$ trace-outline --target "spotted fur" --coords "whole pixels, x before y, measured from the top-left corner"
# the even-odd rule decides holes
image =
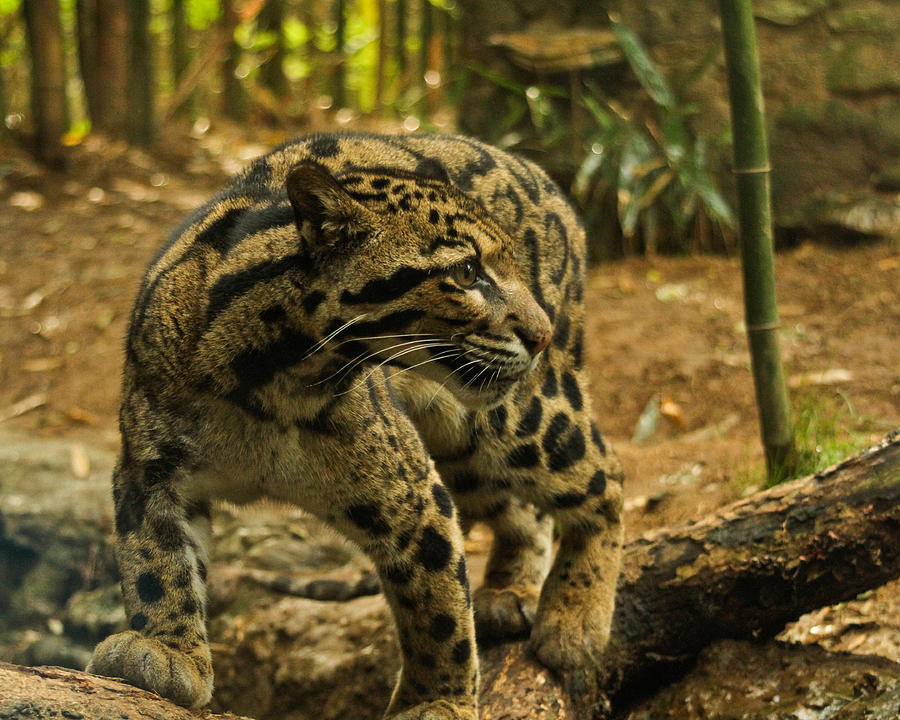
[[[205,583],[210,500],[245,502],[266,496],[297,504],[328,522],[360,546],[374,561],[396,622],[405,663],[387,714],[395,718],[477,718],[478,673],[475,634],[504,637],[529,634],[540,660],[560,671],[595,667],[608,637],[622,539],[621,467],[592,423],[582,366],[584,230],[557,188],[537,166],[467,138],[347,134],[301,138],[260,159],[180,227],[150,265],[133,310],[127,341],[121,414],[122,452],[114,477],[118,558],[131,630],[104,640],[95,651],[90,670],[121,677],[194,708],[210,701],[213,674],[206,631]],[[460,527],[474,519],[490,523],[495,537],[483,586],[471,596]],[[559,548],[551,568],[553,518],[561,531]]]

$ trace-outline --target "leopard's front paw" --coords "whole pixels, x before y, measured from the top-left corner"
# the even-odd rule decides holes
[[[186,707],[198,708],[207,704],[211,699],[213,680],[208,650],[195,657],[169,647],[156,639],[145,637],[132,630],[109,636],[96,647],[86,672],[123,679],[131,684],[156,693]]]
[[[390,715],[385,720],[478,720],[478,712],[476,708],[469,706],[465,707],[456,705],[446,700],[438,700],[433,702],[423,703],[415,706],[398,714]]]
[[[477,634],[479,638],[490,639],[509,639],[527,636],[534,623],[540,595],[540,586],[531,586],[517,585],[504,588],[482,587],[474,593],[474,611]]]
[[[531,649],[541,663],[562,675],[574,670],[587,670],[594,671],[599,668],[610,634],[610,614],[598,611],[587,604],[555,604],[552,608],[542,608],[533,627],[530,641]]]

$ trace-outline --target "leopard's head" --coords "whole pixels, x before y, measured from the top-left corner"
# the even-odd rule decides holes
[[[336,176],[318,163],[306,162],[294,167],[287,179],[287,192],[294,208],[301,239],[325,278],[333,278],[343,326],[329,342],[351,362],[382,363],[392,373],[413,371],[448,388],[465,406],[476,408],[497,403],[533,368],[551,336],[551,322],[520,275],[512,238],[498,226],[480,204],[457,189],[447,180],[390,169],[347,170]]]

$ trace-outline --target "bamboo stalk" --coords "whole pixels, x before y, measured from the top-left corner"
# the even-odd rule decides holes
[[[746,322],[762,437],[770,481],[790,475],[796,462],[796,454],[791,417],[781,361],[777,333],[779,322],[776,298],[770,201],[770,170],[753,14],[750,0],[719,0],[728,78],[738,196]]]

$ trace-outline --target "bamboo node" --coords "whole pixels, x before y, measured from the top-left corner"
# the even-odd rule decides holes
[[[771,322],[751,325],[747,325],[747,332],[760,332],[774,330],[780,329],[781,325],[780,321],[776,320]]]
[[[771,165],[765,165],[763,166],[747,168],[733,168],[732,173],[737,175],[746,174],[763,174],[770,173],[772,169]]]

